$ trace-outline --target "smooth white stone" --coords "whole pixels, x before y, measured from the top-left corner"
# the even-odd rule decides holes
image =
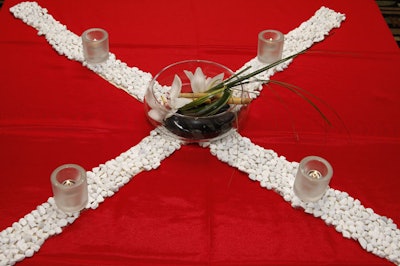
[[[22,226],[26,226],[27,224],[27,222],[25,218],[21,218],[19,221],[19,224]]]
[[[20,254],[15,254],[13,258],[13,260],[15,260],[17,262],[21,261],[26,257],[24,255]]]
[[[312,214],[316,217],[321,217],[323,213],[324,212],[318,211],[316,211]]]
[[[55,233],[56,234],[60,234],[62,232],[62,228],[61,227],[57,227],[54,229]]]
[[[4,237],[0,238],[0,243],[4,244],[8,244],[10,241],[11,240],[7,237]]]
[[[17,244],[18,249],[22,251],[24,253],[27,249],[28,247],[24,240],[23,241],[22,239],[18,241]]]
[[[342,232],[343,236],[346,238],[351,238],[351,233],[349,231],[345,230],[343,231]]]
[[[364,238],[363,238],[362,237],[358,239],[358,241],[364,250],[365,248],[366,250],[367,242]]]
[[[35,220],[34,216],[30,213],[26,215],[25,218],[29,224],[30,221],[31,222],[33,222]]]
[[[66,219],[67,218],[63,218],[59,220],[58,219],[57,224],[58,226],[63,227],[67,225],[68,223]]]
[[[24,254],[26,258],[27,257],[32,257],[34,254],[34,250],[30,249],[27,249]]]
[[[96,199],[96,200],[98,203],[102,203],[104,201],[104,197],[100,195],[98,195]]]
[[[76,217],[69,217],[66,219],[68,224],[69,224],[73,223],[76,219]]]

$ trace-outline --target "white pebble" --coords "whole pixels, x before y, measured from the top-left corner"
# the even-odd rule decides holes
[[[359,242],[363,249],[366,249],[367,245],[367,241],[363,238],[362,237],[358,239]]]
[[[34,253],[34,250],[30,249],[27,249],[24,254],[26,258],[27,257],[32,257]]]
[[[67,225],[68,223],[66,219],[65,218],[63,219],[58,220],[57,224],[59,227],[63,227]]]
[[[25,218],[29,224],[30,221],[31,222],[33,222],[35,220],[34,216],[30,213],[26,215]]]
[[[18,262],[21,261],[25,258],[24,255],[17,253],[19,254],[15,254],[14,259],[13,257],[14,261]]]
[[[38,210],[40,214],[40,215],[44,215],[46,212],[46,208],[45,210],[44,206],[40,205],[39,207],[38,205]]]
[[[345,230],[343,230],[342,233],[345,238],[351,238],[351,235],[349,231]]]

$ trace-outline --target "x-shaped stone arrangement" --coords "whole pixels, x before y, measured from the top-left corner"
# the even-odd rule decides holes
[[[400,231],[392,219],[377,214],[370,208],[364,207],[359,200],[352,197],[347,193],[331,188],[325,194],[319,201],[306,203],[295,196],[292,189],[298,166],[298,162],[290,162],[272,150],[266,149],[255,144],[232,129],[232,133],[221,139],[200,145],[208,147],[213,156],[247,174],[251,180],[260,182],[261,187],[274,191],[281,195],[285,201],[295,208],[302,208],[305,212],[323,220],[327,225],[331,225],[346,238],[354,239],[367,251],[400,265]],[[139,101],[143,102],[145,91],[153,76],[135,67],[130,67],[111,53],[107,61],[99,64],[88,64],[84,59],[81,38],[51,16],[46,9],[41,7],[35,2],[23,2],[10,8],[14,16],[37,30],[39,35],[43,35],[52,47],[61,55],[81,63],[117,87],[125,91]],[[86,209],[95,209],[107,198],[112,196],[136,175],[143,171],[152,171],[158,168],[163,160],[179,149],[185,143],[165,135],[157,128],[136,145],[112,159],[87,172],[89,199]],[[66,214],[56,207],[53,196],[0,233],[0,265],[11,265],[33,255],[50,236],[62,233],[63,228],[71,224],[79,217],[80,213]],[[333,28],[338,28],[345,19],[344,15],[322,6],[310,19],[285,35],[283,57],[294,54],[310,47],[316,42],[322,41]],[[292,60],[283,63],[257,76],[258,80],[268,80],[275,72],[284,70]],[[242,66],[238,72],[247,67],[257,69],[266,66],[254,58]],[[245,89],[259,93],[262,89],[262,82],[253,82]]]

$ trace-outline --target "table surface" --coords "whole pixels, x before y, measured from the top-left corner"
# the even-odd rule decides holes
[[[333,123],[333,127],[328,127],[315,111],[296,96],[279,87],[265,87],[260,97],[251,104],[246,123],[239,133],[255,143],[297,162],[307,155],[319,155],[330,161],[334,169],[331,187],[348,193],[379,214],[392,218],[396,225],[400,224],[399,179],[398,174],[400,143],[399,51],[374,1],[357,0],[275,1],[246,1],[239,3],[228,1],[122,1],[111,2],[102,0],[64,1],[38,0],[39,4],[70,30],[79,35],[87,28],[102,27],[110,34],[110,50],[122,61],[154,75],[164,66],[186,59],[205,59],[218,62],[235,70],[256,56],[258,32],[269,27],[287,33],[308,19],[323,5],[346,15],[346,20],[323,41],[314,45],[307,53],[295,59],[288,69],[274,75],[273,79],[287,82],[303,88],[326,102],[321,106]],[[332,227],[299,209],[294,209],[275,192],[264,189],[245,174],[221,162],[206,149],[195,145],[186,145],[163,161],[158,169],[138,174],[117,193],[94,210],[86,211],[60,234],[47,240],[37,254],[22,261],[22,265],[191,265],[392,265],[387,261],[363,250],[356,241],[344,238]],[[0,198],[0,231],[6,228],[52,196],[49,179],[51,171],[61,164],[76,163],[89,170],[113,158],[140,142],[152,129],[146,118],[142,103],[106,81],[80,64],[57,54],[44,38],[9,12],[9,8],[20,1],[6,0],[0,14],[0,167],[1,171]]]

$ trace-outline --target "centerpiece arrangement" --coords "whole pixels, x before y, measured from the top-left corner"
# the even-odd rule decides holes
[[[178,62],[164,68],[152,79],[145,95],[145,106],[147,117],[152,124],[171,135],[187,142],[198,142],[214,140],[223,137],[233,129],[239,129],[245,117],[252,99],[250,93],[246,91],[244,85],[250,82],[272,82],[270,81],[261,81],[256,78],[257,75],[284,62],[297,56],[300,52],[265,66],[251,73],[247,67],[237,73],[232,72],[229,68],[214,62],[201,60],[191,60]],[[310,103],[322,114],[316,106],[293,86],[285,86],[304,98]]]

